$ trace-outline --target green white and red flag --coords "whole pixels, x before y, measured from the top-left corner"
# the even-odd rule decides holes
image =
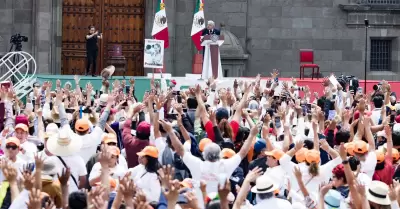
[[[156,11],[153,25],[152,34],[153,38],[159,40],[164,40],[164,49],[168,48],[169,46],[169,37],[167,21],[165,6],[165,0],[158,0],[157,7]]]
[[[204,9],[204,0],[196,0],[196,7],[194,13],[192,28],[191,32],[191,36],[195,46],[196,46],[197,50],[202,50],[202,48],[200,38],[202,34],[202,32],[205,28],[205,21],[203,7]]]

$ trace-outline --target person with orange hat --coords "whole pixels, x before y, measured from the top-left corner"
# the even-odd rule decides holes
[[[20,141],[18,138],[14,137],[9,137],[4,144],[5,144],[6,149],[5,150],[5,155],[0,157],[2,158],[0,159],[7,159],[16,170],[17,168],[17,171],[23,170],[23,167],[27,162],[22,159],[19,154],[20,152]],[[5,179],[4,175],[2,171],[0,171],[0,182],[3,182]]]
[[[158,179],[158,174],[157,172],[160,166],[158,159],[159,152],[157,148],[153,146],[146,146],[143,150],[137,153],[139,160],[140,164],[134,168],[130,168],[129,171],[131,174],[131,179],[135,182],[137,187],[141,189],[145,194],[148,201],[154,201],[158,202],[160,197],[161,189],[161,185]]]
[[[94,164],[92,169],[89,175],[89,182],[91,186],[95,186],[96,184],[97,183],[101,181],[102,171],[106,170],[108,171],[108,175],[114,179],[118,180],[118,178],[123,177],[127,171],[127,169],[122,166],[118,164],[118,160],[120,157],[120,151],[118,147],[114,146],[108,146],[104,145],[99,156],[98,161],[96,164]]]
[[[266,164],[269,166],[264,174],[272,178],[278,187],[277,195],[280,196],[284,196],[284,193],[287,188],[286,186],[288,182],[288,176],[285,170],[280,165],[280,164],[279,160],[283,157],[285,153],[282,150],[278,149],[272,149],[274,150],[264,152],[267,159]]]
[[[91,129],[89,120],[85,118],[78,119],[74,125],[74,130],[71,129],[70,126],[67,115],[65,111],[64,105],[62,101],[62,92],[58,92],[56,98],[56,106],[58,106],[59,114],[60,114],[61,128],[66,126],[70,129],[73,136],[81,139],[83,143],[82,147],[78,155],[82,157],[86,164],[90,157],[96,153],[97,147],[101,142],[107,120],[109,116],[111,110],[111,106],[115,103],[113,96],[108,96],[107,105],[104,110],[100,117],[99,121],[94,129],[90,133],[90,129]]]
[[[23,123],[20,123],[15,126],[14,130],[15,130],[14,134],[16,138],[18,138],[20,142],[19,149],[19,157],[23,160],[27,162],[33,162],[34,160],[34,155],[37,151],[37,146],[31,142],[27,140],[29,133],[29,129],[27,125]],[[2,148],[4,151],[6,147],[5,148],[4,138],[3,137]],[[3,130],[3,134],[5,133]]]
[[[393,145],[391,129],[389,126],[385,126],[385,131],[387,142],[387,152],[385,156],[385,153],[381,150],[379,150],[375,151],[377,161],[375,169],[375,172],[372,178],[374,180],[378,180],[383,182],[389,185],[392,184],[393,180],[394,173],[393,162]]]

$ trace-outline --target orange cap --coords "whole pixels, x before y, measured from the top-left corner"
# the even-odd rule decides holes
[[[109,182],[111,189],[115,189],[116,187],[116,180],[110,177],[109,180]],[[97,186],[101,186],[101,182],[98,182],[94,184]]]
[[[114,146],[109,146],[108,148],[109,152],[113,155],[118,156],[120,155],[120,151],[118,147]]]
[[[117,138],[115,134],[107,133],[109,134],[107,134],[103,136],[103,140],[102,140],[104,144],[106,144],[112,142],[117,143]]]
[[[384,162],[385,158],[385,154],[381,151],[377,150],[375,151],[377,158],[377,162],[380,163]]]
[[[154,158],[158,158],[158,149],[156,147],[152,146],[146,146],[142,151],[137,153],[138,156],[149,156]]]
[[[395,162],[399,160],[400,156],[399,151],[397,149],[393,148],[392,149],[393,162]]]
[[[280,160],[281,157],[285,154],[282,150],[278,149],[273,149],[275,150],[269,151],[264,152],[266,156],[270,156],[275,158],[276,160]]]
[[[306,148],[302,148],[296,152],[295,157],[297,162],[300,163],[304,162],[305,160],[305,154],[307,150],[308,152],[308,149]]]
[[[228,159],[232,157],[236,154],[234,150],[228,148],[224,148],[221,152],[222,156],[222,158]]]
[[[368,144],[365,142],[361,140],[356,140],[358,141],[354,141],[354,153],[360,154],[364,154],[368,152]]]
[[[75,130],[78,131],[83,132],[89,130],[89,121],[86,119],[78,119],[75,124]]]
[[[14,137],[9,137],[6,141],[6,145],[11,143],[16,145],[16,146],[20,147],[20,140],[18,138]]]
[[[192,179],[188,178],[185,178],[184,180],[180,182],[180,185],[184,188],[191,188],[189,189],[193,188]]]
[[[347,142],[349,143],[345,143],[344,146],[346,149],[346,151],[349,155],[354,156],[354,150],[355,146],[354,142]]]
[[[210,144],[211,142],[212,144],[212,140],[208,138],[202,138],[204,139],[200,140],[199,144],[199,148],[201,152],[203,152],[206,145]]]
[[[22,123],[20,123],[15,126],[15,130],[20,129],[26,132],[30,131],[29,130],[28,126]]]
[[[316,150],[307,150],[305,153],[305,161],[309,163],[319,163],[320,161],[320,152]]]

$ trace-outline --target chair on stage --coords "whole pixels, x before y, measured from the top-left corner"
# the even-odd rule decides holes
[[[318,79],[320,71],[320,69],[319,65],[315,64],[314,61],[314,53],[312,49],[300,49],[300,79],[304,78],[304,70],[307,68],[311,68],[312,70],[312,80],[313,80],[315,72],[315,68],[317,70],[316,74],[316,78]]]
[[[127,61],[125,57],[122,53],[122,46],[120,45],[112,45],[108,47],[108,54],[107,65],[111,65],[115,66],[115,71],[118,72],[123,72],[123,77],[125,77],[126,71]]]

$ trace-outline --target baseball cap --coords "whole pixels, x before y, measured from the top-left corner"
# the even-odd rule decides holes
[[[148,122],[144,121],[142,122],[140,122],[136,129],[136,133],[146,134],[150,134],[151,125]]]
[[[17,116],[16,116],[15,120],[15,124],[17,125],[23,123],[21,124],[25,124],[27,126],[29,125],[29,121],[27,116],[23,115],[19,115]]]
[[[116,135],[109,133],[104,135],[102,140],[104,144],[106,144],[112,142],[117,143],[117,139]]]
[[[304,162],[305,160],[305,154],[307,150],[308,152],[308,149],[306,148],[301,148],[300,150],[296,152],[295,157],[297,162],[300,163]]]
[[[138,156],[149,156],[154,158],[158,158],[158,149],[156,147],[152,146],[146,146],[142,151],[137,153]]]
[[[263,150],[265,147],[266,149],[266,145],[265,140],[261,139],[257,139],[254,145],[254,152],[259,152]]]
[[[305,153],[305,161],[309,163],[319,163],[320,161],[320,152],[316,150],[307,150]]]
[[[345,143],[344,146],[346,149],[346,151],[349,155],[354,156],[354,150],[355,146],[354,142],[347,142],[349,143]]]
[[[377,163],[381,163],[384,162],[385,158],[385,154],[381,151],[380,150],[376,150],[375,153],[377,157]]]
[[[264,152],[266,156],[270,156],[275,158],[276,160],[280,160],[281,157],[285,154],[282,150],[278,149],[273,149],[275,150],[269,151]]]
[[[86,119],[78,119],[75,124],[75,130],[78,131],[83,132],[89,130],[89,121]]]
[[[30,131],[29,130],[28,126],[26,124],[20,123],[16,125],[15,130],[20,129],[26,132]]]
[[[16,146],[20,147],[20,140],[18,138],[14,137],[9,137],[6,141],[6,145],[9,144],[15,144]]]
[[[204,138],[200,140],[199,144],[199,148],[201,152],[203,152],[206,145],[210,144],[211,142],[212,144],[212,140],[208,138]]]
[[[368,152],[368,144],[365,142],[361,140],[356,140],[358,141],[354,141],[354,153],[360,154],[364,154]]]
[[[227,109],[222,107],[221,107],[217,109],[216,112],[216,118],[218,121],[224,119],[228,119],[229,117],[229,113]]]
[[[228,148],[224,148],[221,152],[222,158],[228,159],[232,157],[236,154],[234,150]]]

